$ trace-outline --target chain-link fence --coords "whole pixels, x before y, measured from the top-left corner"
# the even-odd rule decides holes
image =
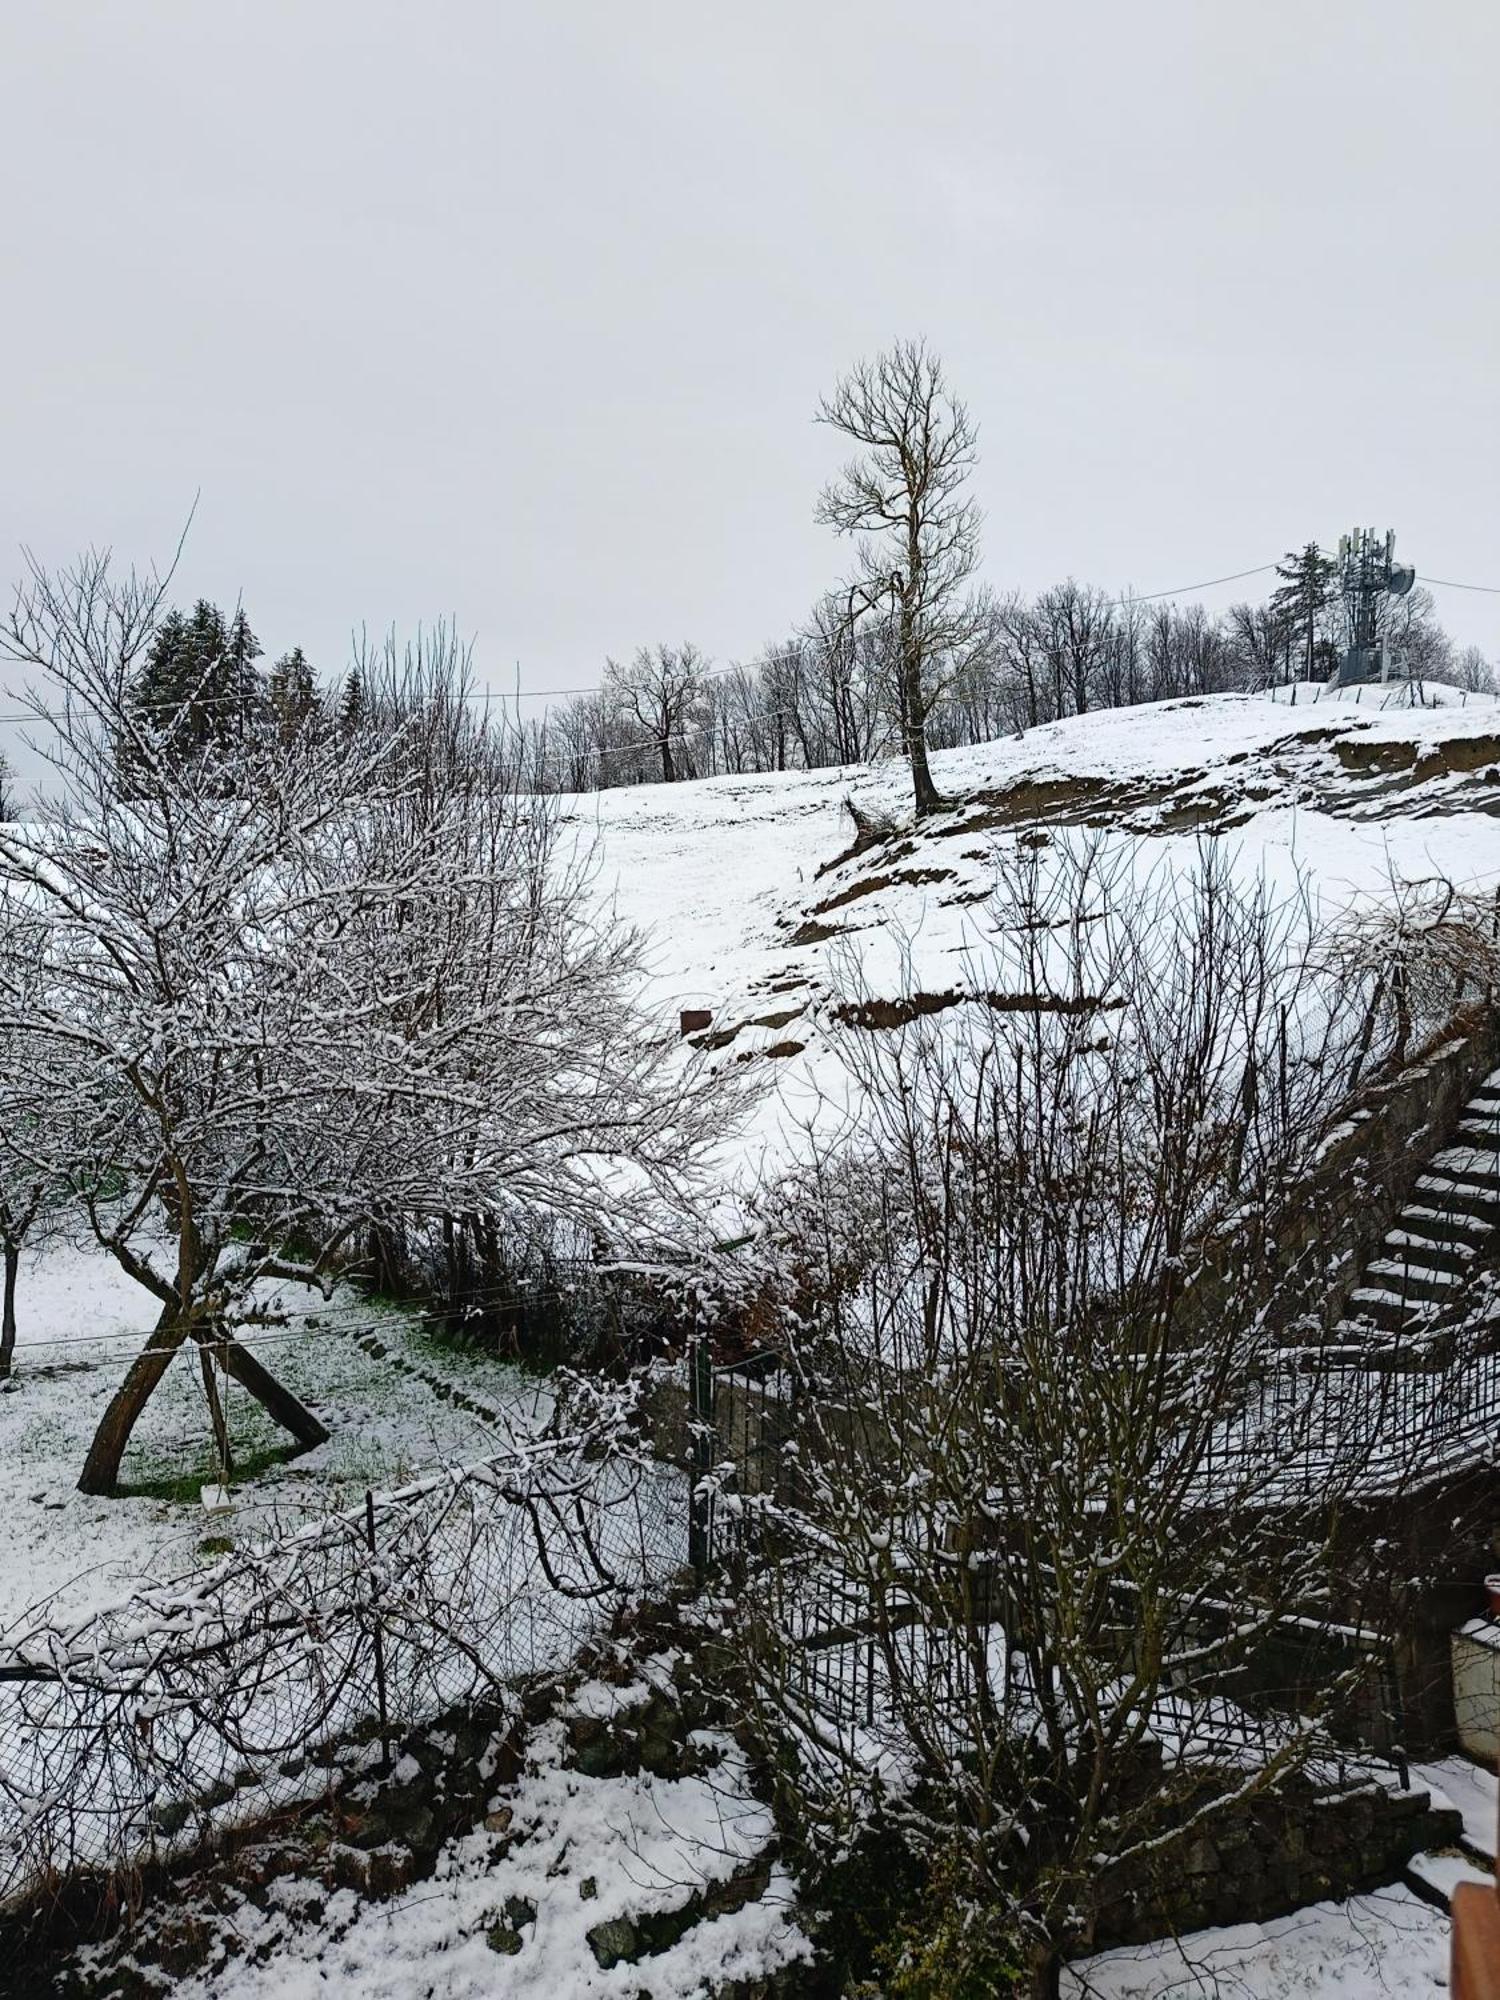
[[[562,1665],[625,1601],[660,1588],[686,1559],[687,1509],[682,1475],[597,1428],[586,1435],[523,1446],[461,1471],[443,1472],[277,1542],[241,1552],[178,1584],[142,1588],[125,1603],[72,1623],[42,1620],[0,1648],[0,1908],[26,1902],[80,1869],[128,1870],[191,1848],[206,1837],[323,1790],[337,1743],[365,1734],[373,1741]]]

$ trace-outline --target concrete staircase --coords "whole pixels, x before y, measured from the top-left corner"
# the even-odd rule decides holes
[[[1418,1179],[1408,1201],[1351,1295],[1335,1337],[1355,1344],[1379,1336],[1419,1333],[1442,1323],[1449,1310],[1461,1304],[1469,1281],[1480,1262],[1500,1250],[1500,1070],[1492,1071],[1467,1101],[1452,1142],[1433,1156]]]

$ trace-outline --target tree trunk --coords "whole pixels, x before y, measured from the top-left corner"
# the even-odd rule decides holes
[[[3,1306],[0,1310],[0,1379],[7,1379],[11,1372],[17,1329],[15,1311],[15,1295],[20,1252],[18,1243],[5,1242],[4,1249]]]
[[[187,1326],[172,1307],[164,1307],[154,1332],[131,1366],[99,1422],[78,1483],[78,1491],[92,1495],[110,1495],[116,1491],[122,1457],[136,1422],[187,1333]]]
[[[922,682],[922,654],[910,581],[900,585],[899,625],[901,718],[913,780],[915,814],[918,819],[942,808],[945,802],[931,779],[925,732],[927,705]],[[919,557],[913,536],[909,579],[920,575]]]
[[[938,790],[930,772],[925,733],[925,718],[921,704],[920,670],[914,666],[908,668],[905,699],[907,747],[913,781],[915,813],[919,819],[942,808],[945,802]]]
[[[292,1434],[303,1448],[310,1448],[327,1441],[329,1432],[295,1395],[277,1380],[244,1346],[232,1340],[215,1343],[221,1364],[236,1381],[259,1401],[273,1419]]]
[[[101,1419],[88,1452],[77,1489],[86,1494],[107,1496],[116,1492],[122,1459],[135,1425],[155,1389],[190,1330],[171,1306],[165,1308],[145,1348],[132,1364]],[[306,1449],[326,1441],[329,1432],[292,1392],[282,1386],[239,1342],[215,1340],[210,1328],[193,1329],[195,1339],[213,1346],[227,1372],[261,1403],[268,1413]]]
[[[1033,1951],[1028,1969],[1028,1991],[1034,2000],[1057,2000],[1060,1992],[1061,1959],[1050,1947],[1038,1947]]]

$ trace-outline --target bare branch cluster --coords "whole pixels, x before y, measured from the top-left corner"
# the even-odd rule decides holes
[[[141,1591],[124,1604],[79,1623],[52,1622],[35,1611],[0,1651],[0,1901],[22,1900],[84,1866],[128,1878],[137,1867],[320,1791],[340,1745],[359,1747],[472,1701],[511,1702],[522,1680],[561,1668],[616,1610],[643,1591],[659,1590],[680,1559],[681,1501],[676,1482],[640,1452],[630,1397],[594,1395],[570,1405],[567,1419],[461,1471],[445,1471],[274,1543],[242,1550],[205,1573]]]
[[[1216,1814],[1314,1774],[1355,1707],[1369,1731],[1384,1727],[1380,1645],[1362,1630],[1358,1583],[1340,1573],[1336,1523],[1366,1471],[1372,1431],[1343,1405],[1325,1425],[1322,1397],[1380,1398],[1376,1374],[1301,1369],[1269,1332],[1263,1312],[1278,1279],[1273,1247],[1299,1182],[1344,1103],[1359,1061],[1359,1008],[1336,1005],[1307,904],[1237,887],[1222,856],[1206,848],[1191,879],[1142,879],[1098,841],[1041,866],[1025,855],[1002,862],[988,966],[966,1031],[920,1019],[899,1031],[850,1035],[856,1136],[822,1153],[769,1227],[782,1312],[774,1373],[733,1414],[754,1443],[720,1500],[751,1565],[730,1610],[756,1687],[758,1724],[787,1777],[786,1810],[825,1858],[880,1821],[945,1870],[975,1908],[997,1913],[1042,1991],[1059,1951],[1086,1948],[1102,1904],[1137,1893]]]

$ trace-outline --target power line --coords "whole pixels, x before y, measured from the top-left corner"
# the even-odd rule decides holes
[[[559,1300],[573,1295],[569,1288],[491,1287],[472,1294],[459,1305],[409,1310],[396,1307],[383,1319],[361,1317],[359,1307],[311,1304],[300,1314],[302,1326],[271,1334],[244,1331],[218,1337],[193,1338],[193,1348],[218,1353],[228,1344],[248,1348],[291,1340],[314,1339],[326,1329],[346,1333],[399,1331],[420,1323],[462,1321],[481,1300],[489,1305],[519,1307],[544,1300]],[[149,1328],[112,1328],[89,1334],[36,1338],[18,1342],[16,1351],[98,1345],[113,1340],[146,1341],[151,1333]],[[240,1327],[253,1327],[256,1322],[240,1322]],[[194,1351],[185,1345],[173,1353]]]
[[[1193,591],[1211,588],[1217,585],[1268,573],[1276,569],[1278,564],[1270,562],[1239,572],[1170,589],[1149,593],[1131,594],[1109,601],[1112,608],[1134,603],[1149,602],[1164,598],[1186,595]]]
[[[1273,572],[1279,567],[1272,561],[1237,572],[1149,593],[1131,593],[1105,601],[1107,608],[1119,608],[1164,600]],[[606,692],[610,683],[602,682],[554,688],[481,689],[466,694],[464,701],[485,704],[531,699],[551,701]],[[683,742],[720,733],[725,724],[717,722],[689,729],[667,732],[619,743],[580,746],[581,754],[601,758],[642,750],[659,749],[664,741]],[[31,722],[59,722],[66,719],[63,712],[39,707],[0,715],[0,725],[19,725]],[[697,679],[713,680],[778,662],[787,655],[772,655],[760,661],[738,662],[703,670]],[[191,698],[187,701],[152,704],[175,711],[183,707],[244,706],[243,695]],[[1422,576],[1418,581],[1436,587],[1500,596],[1500,585],[1488,585]],[[744,720],[747,727],[795,720],[796,710],[780,709],[762,710]],[[962,705],[957,697],[940,697],[933,707]],[[2,689],[0,695],[15,699]]]
[[[609,683],[603,682],[553,688],[487,688],[471,692],[464,699],[485,704],[530,699],[552,700],[604,692]],[[1226,575],[1149,593],[1133,593],[1108,601],[1113,606],[1156,601],[1270,572],[1277,566],[1273,561]],[[190,697],[185,703],[162,701],[155,705],[174,710],[181,707],[210,707],[218,705],[243,705],[243,695]],[[38,709],[0,715],[0,724],[61,720],[56,711]],[[753,663],[732,662],[723,666],[704,669],[698,679],[718,679],[757,665]]]

